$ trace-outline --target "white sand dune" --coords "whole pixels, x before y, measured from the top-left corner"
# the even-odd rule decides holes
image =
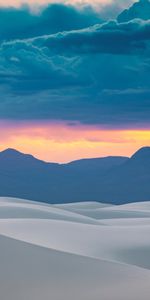
[[[110,261],[115,261],[124,262],[135,265],[150,268],[150,253],[146,250],[150,248],[150,224],[143,226],[139,225],[133,226],[117,226],[93,225],[80,223],[76,223],[57,220],[33,219],[10,219],[9,220],[0,219],[0,234],[26,242],[52,249],[65,252],[89,257],[102,259]],[[132,256],[131,253],[135,250],[137,254]],[[144,255],[141,256],[140,252],[141,248]]]
[[[62,205],[51,205],[18,199],[8,198],[0,198],[0,264],[1,268],[0,277],[0,299],[5,300],[38,300],[42,299],[63,300],[110,300],[149,300],[150,289],[149,285],[150,281],[150,216],[149,203],[145,203],[131,204],[119,206],[104,206],[98,203],[82,203]],[[98,217],[96,213],[98,210]]]
[[[107,225],[122,226],[141,226],[150,225],[150,218],[146,217],[144,218],[116,218],[115,220],[115,218],[102,220],[103,224],[103,225]]]
[[[110,205],[94,202],[93,206],[92,208],[92,203],[90,202],[89,206],[88,203],[82,204],[83,203],[59,205],[58,207],[67,210],[92,218],[96,220],[113,219],[123,219],[128,218],[126,219],[133,218],[150,218],[150,203],[148,202],[139,203],[135,203],[123,205],[115,206],[117,205]]]
[[[63,220],[77,222],[93,224],[99,223],[95,220],[87,216],[80,215],[73,212],[66,211],[58,208],[54,206],[43,203],[37,203],[32,201],[28,201],[20,199],[12,198],[1,198],[0,196],[0,219],[15,218],[29,218],[50,219]]]
[[[61,204],[56,204],[55,207],[64,208],[66,210],[76,211],[77,210],[91,210],[100,209],[106,207],[113,206],[108,204],[96,202],[92,201],[94,202],[79,202],[75,203]]]
[[[64,209],[68,211],[74,212],[78,214],[80,214],[84,216],[89,217],[96,219],[96,214],[104,208],[110,207],[113,205],[103,203],[93,202],[77,202],[79,203],[75,203],[63,204],[55,205],[55,207],[57,207],[61,209]]]
[[[51,250],[45,248],[39,247],[4,237],[0,237],[0,245],[1,249],[0,254],[1,265],[0,280],[0,291],[1,299],[6,300],[50,300],[48,299],[57,300],[81,300],[125,300],[129,299],[136,300],[149,300],[149,289],[150,275],[149,271],[131,266],[97,260]]]
[[[139,211],[137,210],[144,211],[150,211],[150,202],[133,202],[135,203],[124,204],[126,205],[121,205],[122,209],[126,210],[124,209],[130,210],[134,210]]]

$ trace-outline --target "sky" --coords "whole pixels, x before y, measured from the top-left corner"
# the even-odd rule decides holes
[[[48,161],[65,162],[81,158],[114,155],[130,156],[140,147],[150,145],[150,0],[141,0],[134,5],[132,0],[126,1],[122,0],[88,1],[27,1],[8,1],[0,1],[0,107],[0,150],[11,147],[26,153],[30,153],[41,159]]]
[[[27,3],[28,4],[31,6],[34,5],[41,5],[45,4],[54,3],[54,2],[53,0],[23,0],[25,1],[19,0],[8,0],[7,3],[3,0],[0,0],[0,5],[5,7],[8,6],[13,6],[17,7]],[[111,4],[115,1],[113,0],[78,0],[66,0],[58,1],[60,0],[56,1],[55,2],[55,3],[75,4],[79,4],[81,5],[86,4],[102,6],[104,5]],[[131,3],[134,1],[130,0],[131,1],[125,0],[120,0],[121,4],[121,6],[123,5],[124,7],[125,3]]]

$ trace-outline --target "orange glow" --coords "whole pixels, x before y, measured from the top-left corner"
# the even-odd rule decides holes
[[[95,126],[86,126],[77,124],[72,126],[64,123],[44,123],[39,123],[0,123],[0,130],[1,134],[0,145],[0,150],[7,148],[14,148],[22,152],[32,154],[38,158],[48,161],[59,162],[65,162],[82,158],[97,157],[113,155],[119,155],[130,156],[138,149],[143,146],[150,146],[150,130],[133,129],[131,130],[107,130],[101,129]]]

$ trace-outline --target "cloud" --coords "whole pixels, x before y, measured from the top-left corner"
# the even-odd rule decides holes
[[[135,1],[133,0],[114,0],[116,1],[112,0],[114,1],[109,1],[105,3],[106,4],[102,6],[98,9],[100,9],[100,13],[101,17],[105,20],[111,19],[113,19],[111,18],[116,19],[119,14],[125,9],[126,9],[132,5]]]
[[[125,9],[124,11],[120,13],[117,19],[120,22],[127,22],[134,19],[138,19],[149,20],[150,18],[150,1],[148,0],[141,0],[139,1],[134,3],[129,9]]]
[[[124,80],[127,88],[131,78],[135,77],[133,83],[135,89],[137,84],[136,78],[138,69],[144,70],[144,72],[148,72],[149,68],[150,36],[150,21],[135,20],[125,23],[119,23],[116,21],[112,21],[99,25],[95,25],[82,30],[68,31],[50,35],[46,35],[36,38],[3,42],[0,47],[0,82],[8,85],[17,91],[31,91],[47,90],[53,88],[63,88],[67,86],[84,86],[99,82],[99,86],[103,89],[113,87],[118,90],[116,83],[124,87]],[[96,68],[92,66],[93,62],[93,55],[96,55]],[[113,72],[113,79],[109,81],[107,76]],[[99,81],[100,77],[104,85]],[[144,82],[148,79],[144,77]],[[132,55],[134,58],[129,59]]]
[[[20,39],[38,36],[45,34],[49,34],[58,32],[66,30],[79,29],[87,27],[101,22],[100,16],[91,6],[78,8],[74,6],[70,5],[66,5],[58,3],[48,4],[46,7],[41,7],[40,10],[36,11],[31,10],[27,5],[22,6],[18,8],[8,7],[0,7],[0,40],[16,39]]]
[[[102,89],[136,88],[138,86],[137,73],[139,69],[143,77],[142,82],[148,82],[147,77],[145,78],[146,73],[148,76],[149,68],[150,36],[150,21],[135,20],[125,23],[119,23],[115,21],[108,22],[101,25],[95,25],[86,29],[73,31],[69,31],[50,35],[46,35],[36,38],[20,40],[16,40],[2,43],[0,49],[0,79],[1,83],[8,84],[8,86],[17,92],[33,92],[57,88],[61,89],[67,87],[84,87],[91,85],[95,89],[97,84]],[[129,87],[131,79],[133,87]],[[93,55],[95,55],[95,59],[93,64]],[[107,79],[112,77],[112,80]],[[111,75],[113,72],[113,78]]]
[[[7,89],[17,94],[27,93],[36,93],[43,90],[47,90],[57,88],[63,88],[67,85],[68,86],[72,86],[80,84],[85,85],[84,78],[80,78],[74,73],[74,65],[78,65],[78,58],[74,57],[70,59],[66,57],[56,56],[50,56],[46,49],[42,49],[33,45],[27,41],[13,41],[15,42],[4,43],[1,45],[0,52],[0,83],[7,86]]]
[[[99,53],[122,54],[140,54],[148,48],[149,48],[150,34],[150,20],[146,21],[140,20],[136,20],[125,23],[118,23],[116,20],[105,23],[92,26],[86,29],[59,33],[56,34],[35,39],[31,42],[36,45],[42,47],[47,47],[53,52],[67,54],[80,54]]]
[[[0,119],[31,120],[66,120],[69,122],[78,122],[86,124],[99,124],[103,127],[145,127],[149,126],[150,105],[150,93],[149,89],[150,83],[150,20],[133,20],[128,22],[120,23],[116,21],[109,21],[102,24],[93,25],[83,29],[73,30],[72,28],[73,24],[81,25],[73,19],[70,9],[76,10],[67,6],[69,17],[66,22],[55,24],[61,26],[61,32],[46,34],[44,26],[49,30],[49,27],[40,25],[41,31],[45,33],[39,37],[32,33],[31,37],[25,38],[25,34],[20,38],[0,42],[0,89],[1,93],[0,106]],[[70,28],[63,31],[64,24]],[[29,37],[29,30],[26,32]],[[82,11],[82,20],[84,19]],[[59,9],[62,7],[58,5]]]

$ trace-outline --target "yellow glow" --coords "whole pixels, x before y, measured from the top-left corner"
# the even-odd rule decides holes
[[[25,124],[17,126],[16,124],[6,125],[8,126],[0,125],[1,133],[2,131],[1,137],[0,150],[2,150],[9,147],[14,148],[26,153],[30,153],[39,158],[48,161],[65,162],[81,158],[97,157],[113,155],[122,155],[129,156],[131,155],[142,146],[150,146],[150,130],[105,130],[90,126],[68,126],[64,124]]]

